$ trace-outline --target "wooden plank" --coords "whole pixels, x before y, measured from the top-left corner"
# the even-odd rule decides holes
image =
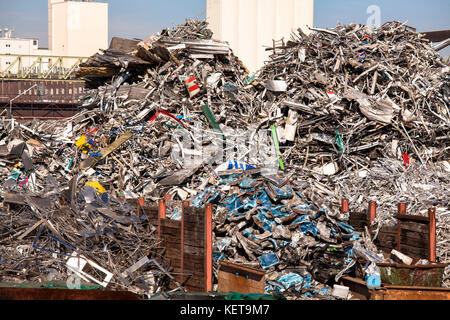
[[[121,147],[124,143],[130,139],[133,135],[131,132],[126,132],[118,138],[111,144],[106,147],[101,149],[99,153],[103,156],[99,157],[90,157],[82,162],[80,166],[83,172],[90,168],[100,161],[106,158],[107,156],[115,151]]]

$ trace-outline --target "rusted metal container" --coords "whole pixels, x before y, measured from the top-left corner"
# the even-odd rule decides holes
[[[446,300],[450,300],[450,288],[432,287],[408,286],[398,286],[383,284],[380,289],[373,290],[369,290],[362,279],[345,276],[340,279],[341,284],[349,287],[354,298],[360,300]]]
[[[218,292],[227,292],[250,293],[264,293],[265,272],[251,268],[238,265],[224,261],[220,261],[219,265],[218,284]]]
[[[376,290],[371,290],[370,300],[441,300],[446,301],[450,300],[450,288],[419,287],[396,286],[391,286]]]
[[[380,274],[382,283],[385,284],[401,286],[435,287],[441,287],[444,271],[446,264],[416,265],[395,264],[381,263],[376,264],[380,269]]]

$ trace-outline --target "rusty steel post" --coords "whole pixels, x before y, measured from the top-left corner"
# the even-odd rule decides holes
[[[341,201],[341,213],[348,213],[349,211],[349,199],[347,199],[343,198]]]
[[[181,266],[181,281],[182,283],[185,281],[184,276],[184,239],[185,219],[185,214],[184,210],[185,208],[190,206],[190,201],[184,201],[182,202],[181,221]]]
[[[165,194],[164,197],[164,199],[166,203],[170,201],[171,201],[171,195],[169,194]]]
[[[376,217],[376,209],[377,205],[376,201],[370,201],[369,203],[368,214],[368,218],[369,224],[372,224]]]
[[[401,220],[399,219],[397,219],[397,251],[401,252]],[[398,215],[406,215],[407,213],[407,204],[403,202],[402,203],[398,203],[397,208],[398,206]]]
[[[429,208],[428,212],[429,222],[429,258],[430,262],[436,262],[436,213],[436,209],[434,208]]]
[[[212,204],[206,204],[205,207],[205,246],[206,244],[205,253],[205,272],[206,290],[207,292],[212,291],[213,279],[213,270],[212,247],[212,211],[213,207]]]
[[[405,215],[407,214],[407,204],[403,202],[402,203],[398,203],[398,214]]]
[[[144,197],[140,197],[137,199],[138,205],[137,212],[137,216],[140,217],[141,215],[141,209],[142,211],[145,204],[145,199]]]
[[[164,199],[160,199],[159,202],[159,207],[158,224],[158,237],[160,237],[161,225],[161,219],[165,219],[166,217],[166,203]]]

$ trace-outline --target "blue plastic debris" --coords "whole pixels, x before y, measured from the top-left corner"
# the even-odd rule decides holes
[[[181,215],[181,210],[178,208],[174,208],[172,216],[169,218],[172,220],[181,221],[182,216]]]
[[[203,200],[206,195],[210,192],[214,191],[214,189],[210,187],[209,187],[204,190],[204,191],[200,193],[191,201],[191,205],[198,208],[203,206],[204,205]]]
[[[327,287],[325,287],[321,289],[318,291],[319,296],[320,295],[330,295],[331,293],[331,288]]]
[[[214,243],[219,251],[219,252],[223,252],[231,243],[231,238],[227,237],[226,237],[219,240]]]
[[[354,228],[351,226],[343,222],[338,222],[337,224],[340,228],[345,234],[352,234],[354,232]]]
[[[250,232],[248,230],[244,230],[242,233],[242,235],[248,238],[250,238],[254,240],[261,241],[257,239],[255,235],[254,235]]]
[[[280,263],[278,258],[276,254],[274,253],[270,253],[268,254],[263,255],[259,257],[258,256],[259,263],[260,261],[261,267],[265,270],[266,270],[270,268],[279,264]]]
[[[243,178],[239,184],[239,187],[245,189],[249,189],[251,188],[251,184],[255,183],[255,180],[248,177]]]
[[[305,234],[311,233],[314,237],[315,236],[319,233],[319,231],[314,223],[307,222],[300,225],[301,231]]]
[[[351,238],[350,237],[350,241],[354,241],[358,240],[361,236],[361,233],[357,232],[354,232]]]
[[[315,208],[312,205],[302,204],[296,206],[292,209],[308,212],[309,211],[311,211]]]
[[[266,215],[262,210],[258,209],[258,213],[255,215],[253,217],[254,222],[261,228],[266,231],[273,232],[273,228],[277,227],[276,226],[276,223],[273,221],[268,219]]]
[[[288,185],[286,185],[281,188],[277,188],[276,186],[272,186],[273,189],[276,194],[276,196],[277,200],[290,199],[293,197],[293,192],[292,188]]]
[[[368,288],[369,289],[379,289],[381,286],[381,279],[379,275],[367,275],[365,279],[366,285]]]
[[[103,157],[103,154],[101,153],[90,153],[89,156],[92,157]]]
[[[278,245],[275,239],[271,238],[268,238],[268,242],[269,240],[273,245],[275,250],[276,249],[278,248]]]
[[[286,290],[287,290],[298,285],[303,283],[304,279],[303,277],[298,274],[294,273],[290,273],[280,277],[277,279],[276,280],[283,285]]]
[[[296,194],[301,198],[305,198],[305,196],[303,195],[304,194],[298,191],[295,191]]]
[[[310,222],[310,217],[307,215],[302,215],[298,217],[290,224],[291,229],[292,228],[295,228],[299,226],[301,224],[306,222]]]
[[[222,200],[220,204],[218,205],[225,207],[230,211],[232,211],[243,206],[239,200],[239,198],[237,194],[233,194],[232,196],[225,198],[227,199]]]
[[[254,169],[256,167],[247,164],[236,161],[229,160],[228,165],[228,170],[237,169],[241,169],[245,171],[246,171],[250,169]]]
[[[243,209],[245,210],[249,210],[256,207],[257,205],[257,204],[256,200],[245,199],[244,202],[244,204]]]
[[[219,202],[221,199],[221,193],[219,191],[215,191],[214,193],[213,191],[205,202],[206,203],[211,203],[215,204]]]
[[[225,260],[225,256],[223,254],[214,252],[212,256],[213,260],[216,265],[218,265],[220,260]]]

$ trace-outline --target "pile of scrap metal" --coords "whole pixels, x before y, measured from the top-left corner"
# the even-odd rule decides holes
[[[140,42],[115,38],[108,50],[93,56],[81,66],[77,74],[85,80],[90,90],[82,98],[83,111],[63,121],[32,121],[22,124],[4,118],[1,165],[3,209],[0,213],[0,275],[4,280],[39,281],[48,278],[63,280],[70,271],[110,288],[149,294],[166,290],[173,278],[161,262],[157,235],[125,200],[142,197],[155,201],[170,193],[173,200],[188,200],[196,207],[214,203],[214,261],[226,260],[267,271],[266,292],[284,292],[298,299],[333,298],[331,287],[342,277],[355,272],[355,260],[362,255],[368,261],[387,261],[372,243],[371,235],[357,232],[347,223],[349,216],[339,210],[341,197],[347,197],[359,212],[370,199],[383,204],[374,224],[382,225],[392,223],[396,203],[402,199],[411,202],[415,214],[423,215],[430,206],[436,207],[438,226],[438,262],[449,263],[449,156],[449,68],[421,35],[396,21],[375,29],[352,24],[330,30],[314,29],[310,36],[300,31],[282,46],[274,46],[272,58],[253,76],[232,52],[226,43],[215,41],[205,22],[189,20],[184,24]],[[95,276],[82,275],[83,267],[88,265]],[[448,271],[442,280],[445,286],[450,281]],[[168,217],[179,220],[180,215],[174,212]]]

